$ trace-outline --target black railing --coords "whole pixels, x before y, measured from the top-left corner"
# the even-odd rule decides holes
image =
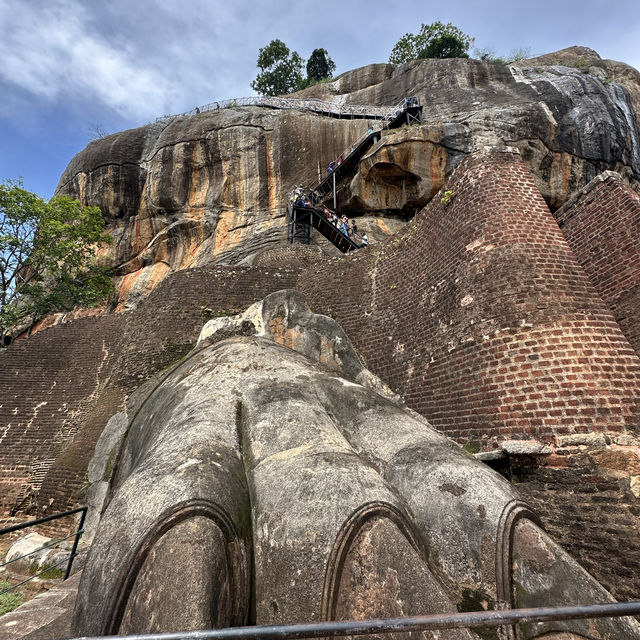
[[[58,538],[47,543],[28,553],[0,564],[0,568],[5,567],[15,562],[33,555],[45,549],[54,548],[64,541],[73,538],[73,544],[69,555],[62,560],[47,566],[41,571],[0,592],[0,596],[15,589],[29,581],[42,575],[53,568],[66,564],[65,574],[63,579],[66,580],[70,575],[74,558],[78,555],[77,549],[80,537],[84,531],[83,527],[88,507],[84,506],[61,513],[48,516],[24,523],[11,526],[0,530],[0,536],[55,520],[63,518],[77,513],[81,513],[76,532],[62,538]]]
[[[275,640],[290,640],[334,636],[345,636],[461,628],[494,627],[523,623],[635,616],[640,614],[640,602],[635,602],[557,607],[546,607],[505,610],[440,614],[399,618],[352,621],[334,621],[303,624],[237,627],[233,628],[178,632],[110,636],[108,640],[242,640],[246,639]],[[84,637],[80,640],[99,640],[92,637]]]

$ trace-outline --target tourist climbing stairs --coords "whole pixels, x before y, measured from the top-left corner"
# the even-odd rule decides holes
[[[349,236],[329,220],[324,212],[324,207],[317,208],[316,204],[321,202],[333,193],[333,209],[337,207],[336,186],[343,178],[354,174],[361,158],[373,145],[381,139],[381,130],[386,129],[393,129],[407,124],[420,123],[422,119],[422,107],[416,97],[408,97],[392,108],[368,107],[350,107],[353,111],[351,118],[379,119],[381,108],[384,116],[369,128],[368,132],[329,165],[327,175],[311,188],[305,197],[303,205],[295,192],[291,194],[288,210],[288,224],[289,228],[288,239],[290,243],[301,242],[307,244],[312,244],[312,228],[316,229],[339,249],[344,253],[363,246],[361,238]],[[335,117],[349,117],[348,115],[331,112],[327,109],[323,114]]]
[[[363,247],[362,237],[358,234],[350,235],[342,231],[339,226],[330,221],[323,209],[318,209],[311,206],[292,205],[289,215],[290,222],[289,227],[289,234],[297,233],[295,237],[290,234],[289,243],[299,242],[305,244],[312,244],[312,229],[316,229],[328,240],[342,252],[345,253]]]
[[[254,96],[220,101],[216,101],[181,114],[164,116],[156,119],[157,122],[167,123],[175,118],[197,116],[212,111],[254,106],[276,109],[290,109],[310,111],[328,117],[343,119],[364,119],[373,121],[367,133],[330,164],[331,171],[311,189],[307,191],[306,207],[294,204],[297,198],[294,191],[290,196],[288,207],[289,243],[300,242],[308,244],[312,243],[312,228],[316,229],[341,251],[346,252],[366,245],[360,236],[346,234],[328,219],[322,202],[329,194],[333,194],[333,208],[337,208],[336,185],[344,178],[354,173],[361,158],[381,137],[381,131],[422,122],[422,108],[417,97],[407,97],[395,106],[350,105],[316,99],[303,99],[263,96]]]

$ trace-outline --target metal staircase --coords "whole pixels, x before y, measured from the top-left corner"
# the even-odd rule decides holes
[[[332,194],[334,211],[337,206],[336,187],[339,182],[346,177],[354,174],[361,158],[371,147],[381,139],[381,132],[386,129],[391,129],[422,122],[422,108],[417,97],[408,97],[394,107],[356,107],[364,113],[382,109],[386,115],[380,124],[376,123],[369,129],[368,133],[356,141],[349,149],[330,164],[328,174],[310,189],[308,200],[310,206],[297,206],[290,201],[288,209],[288,241],[292,244],[296,242],[311,244],[313,235],[312,228],[316,229],[344,253],[362,247],[355,240],[345,234],[329,221],[314,204],[320,203]],[[333,114],[326,114],[335,117],[340,117]],[[364,115],[359,117],[368,118]]]

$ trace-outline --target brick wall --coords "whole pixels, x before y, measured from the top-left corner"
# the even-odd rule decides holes
[[[239,312],[273,291],[294,286],[299,272],[294,252],[288,251],[288,267],[208,267],[177,272],[162,282],[137,310],[112,315],[84,318],[48,328],[14,344],[0,353],[0,385],[3,395],[0,405],[0,516],[16,508],[37,513],[61,511],[83,500],[87,468],[97,440],[109,417],[121,409],[126,395],[151,375],[175,362],[192,348],[204,323],[211,317]]]
[[[574,198],[554,214],[570,246],[601,297],[613,312],[623,332],[636,351],[640,353],[640,248],[638,241],[640,234],[640,196],[621,180],[618,174],[607,171],[593,180]]]
[[[101,370],[107,372],[119,350],[114,330],[120,321],[111,315],[97,318],[83,318],[68,324],[51,327],[26,340],[22,340],[0,353],[0,387],[3,391],[0,406],[0,514],[23,500],[29,502],[31,494],[38,490],[56,458],[70,442],[81,427],[88,412],[93,398],[105,381],[100,379]]]
[[[631,489],[628,475],[639,462],[636,453],[625,447],[595,446],[573,446],[557,449],[551,464],[544,460],[525,460],[510,467],[506,475],[541,517],[547,531],[619,600],[637,600],[640,596],[640,546],[637,533],[640,529],[640,505],[637,488]]]
[[[638,444],[640,361],[574,255],[517,155],[496,152],[471,155],[453,174],[445,188],[454,193],[448,206],[441,203],[442,192],[402,232],[381,246],[372,247],[342,261],[331,260],[309,268],[299,281],[314,310],[337,318],[370,366],[438,429],[473,450],[493,448],[506,439],[535,439],[549,443],[547,455],[508,459],[503,471],[541,516],[546,529],[618,598],[640,598],[640,540],[640,460]],[[583,438],[599,434],[597,447],[564,445]]]
[[[593,431],[616,433],[636,428],[640,415],[637,396],[640,380],[640,361],[575,258],[519,156],[509,152],[482,152],[469,157],[454,173],[446,187],[454,194],[448,206],[437,197],[399,234],[381,246],[364,250],[354,257],[302,277],[299,285],[307,294],[314,310],[331,315],[342,324],[371,368],[407,400],[408,405],[426,416],[435,427],[458,441],[487,449],[507,438],[533,438],[552,442],[557,435]]]

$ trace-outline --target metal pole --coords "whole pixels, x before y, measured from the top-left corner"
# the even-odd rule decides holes
[[[67,566],[65,575],[63,580],[67,580],[71,572],[72,565],[74,557],[75,557],[79,539],[82,533],[85,519],[87,511],[87,507],[84,507],[82,511],[76,534]]]
[[[80,507],[65,512],[48,516],[27,522],[19,524],[6,528],[0,529],[0,535],[20,530],[47,522],[74,514],[86,509],[86,507]]]
[[[334,210],[335,212],[337,208],[336,189],[336,185],[335,168],[332,174],[333,181],[332,179],[333,185],[333,202]]]
[[[630,602],[558,607],[547,607],[440,614],[400,618],[351,621],[335,621],[300,624],[240,627],[197,631],[110,636],[109,640],[291,640],[306,638],[433,630],[438,629],[471,628],[482,626],[498,626],[547,621],[631,616],[640,614],[640,602]],[[98,637],[84,637],[76,640],[103,640]]]

